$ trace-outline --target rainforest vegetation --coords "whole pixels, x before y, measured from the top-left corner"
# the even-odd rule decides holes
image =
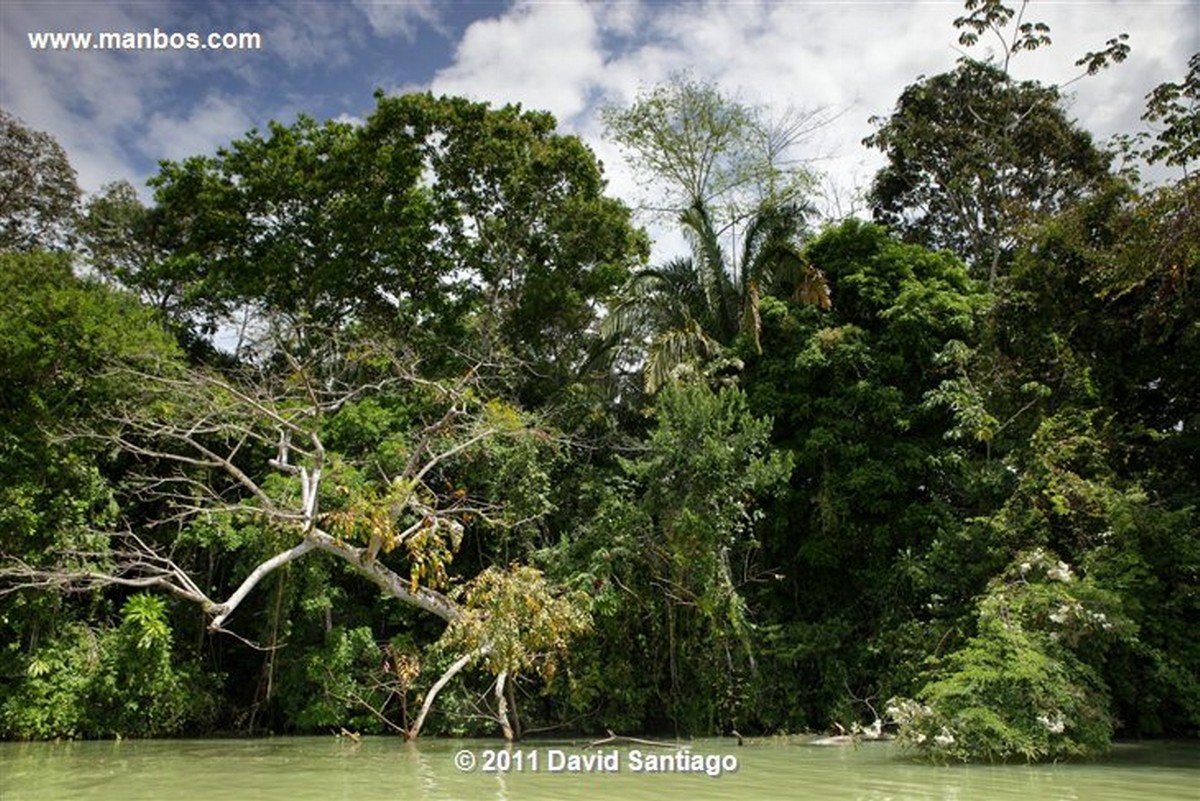
[[[83,197],[61,147],[4,111],[0,126],[0,737],[19,739],[335,732],[526,736],[550,733],[752,734],[879,726],[933,759],[1047,759],[1103,753],[1113,738],[1197,734],[1200,724],[1200,271],[1200,54],[1147,97],[1146,129],[1102,144],[1070,118],[1060,87],[1012,78],[1008,59],[1049,43],[1048,31],[997,2],[969,2],[957,23],[963,47],[1000,35],[1005,53],[913,81],[863,144],[887,158],[865,198],[873,219],[825,219],[815,212],[817,175],[792,159],[820,114],[769,115],[685,74],[605,113],[607,129],[645,179],[647,207],[687,235],[689,253],[658,261],[629,207],[609,194],[594,152],[545,113],[422,94],[378,97],[364,125],[302,118],[243,135],[214,154],[161,164],[149,205],[126,183]],[[1117,69],[1129,46],[1120,36],[1079,60],[1081,74]]]

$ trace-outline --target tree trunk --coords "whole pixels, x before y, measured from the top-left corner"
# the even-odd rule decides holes
[[[523,738],[522,726],[515,694],[516,683],[515,679],[507,682],[506,691],[511,720],[514,734],[514,739],[518,741]]]
[[[501,671],[497,676],[495,688],[499,721],[504,737],[507,742],[512,742],[514,739],[514,734],[512,726],[509,719],[507,708],[507,697],[505,691],[507,676],[507,671]]]
[[[463,656],[448,668],[434,684],[427,693],[421,708],[413,725],[407,733],[406,738],[412,740],[418,737],[426,717],[432,706],[437,695],[447,683],[474,659],[486,655],[490,650],[490,646],[486,645]]]

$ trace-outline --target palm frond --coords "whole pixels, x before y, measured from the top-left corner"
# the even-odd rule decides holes
[[[764,207],[750,219],[743,240],[742,262],[745,274],[757,278],[761,285],[770,285],[778,266],[777,259],[789,249],[798,252],[806,226],[806,207],[793,203],[782,205]]]
[[[770,259],[774,266],[771,272],[772,284],[776,293],[794,302],[818,307],[824,310],[830,310],[832,303],[829,285],[823,272],[809,262],[802,249],[795,242],[776,242],[772,248]]]
[[[680,221],[692,244],[697,275],[700,279],[706,298],[706,319],[710,332],[723,342],[729,343],[737,332],[738,316],[738,291],[730,274],[731,268],[720,245],[719,237],[707,208],[702,202],[696,202],[681,215]]]
[[[800,280],[796,283],[792,298],[796,302],[806,305],[812,305],[828,311],[832,306],[831,292],[825,276],[821,270],[810,264],[806,264]]]
[[[696,320],[690,320],[686,325],[663,332],[653,340],[649,349],[644,370],[646,392],[653,393],[672,379],[678,369],[685,364],[712,358],[723,350],[722,345],[707,335]]]
[[[635,363],[643,352],[646,389],[652,392],[665,383],[683,364],[717,357],[741,334],[749,337],[756,352],[761,353],[761,294],[769,290],[826,309],[830,307],[829,289],[822,273],[806,262],[799,244],[804,229],[806,209],[798,204],[766,205],[748,219],[742,242],[741,272],[735,277],[706,205],[697,202],[680,215],[680,222],[691,243],[692,256],[675,258],[636,274],[623,289],[600,327],[606,345],[618,353],[636,352]]]

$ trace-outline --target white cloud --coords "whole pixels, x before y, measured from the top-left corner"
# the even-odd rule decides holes
[[[477,21],[468,27],[457,49],[454,64],[438,73],[430,85],[434,92],[466,96],[496,103],[519,102],[528,108],[547,110],[555,114],[560,123],[566,123],[588,107],[589,91],[600,78],[604,66],[599,47],[598,30],[592,4],[572,0],[559,3],[520,2],[500,18]]]
[[[364,119],[360,116],[344,112],[333,119],[337,122],[350,124],[355,127],[362,127],[366,124]]]
[[[262,32],[264,52],[283,60],[288,67],[295,68],[319,65],[340,66],[348,64],[362,43],[362,32],[353,23],[358,21],[358,15],[349,7],[339,3],[324,2],[247,4],[242,10],[246,17],[246,24]]]
[[[609,2],[593,5],[593,11],[601,28],[606,32],[615,36],[630,37],[637,35],[639,25],[644,21],[646,8],[636,0],[625,0],[621,2]]]
[[[434,0],[353,0],[353,5],[364,12],[374,32],[381,37],[401,36],[410,42],[415,39],[422,25],[426,25],[445,36],[446,30],[442,23],[441,8]]]
[[[145,139],[154,145],[161,158],[176,160],[195,155],[210,154],[233,138],[246,132],[254,124],[247,113],[233,101],[221,96],[210,96],[190,109],[184,117],[172,117],[157,112],[147,121]]]

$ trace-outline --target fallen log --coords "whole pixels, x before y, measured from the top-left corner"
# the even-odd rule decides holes
[[[606,745],[623,743],[681,750],[690,749],[691,745],[685,743],[656,741],[624,736],[615,734],[611,729],[606,729],[607,737],[588,743],[583,747],[588,748],[598,747]]]

